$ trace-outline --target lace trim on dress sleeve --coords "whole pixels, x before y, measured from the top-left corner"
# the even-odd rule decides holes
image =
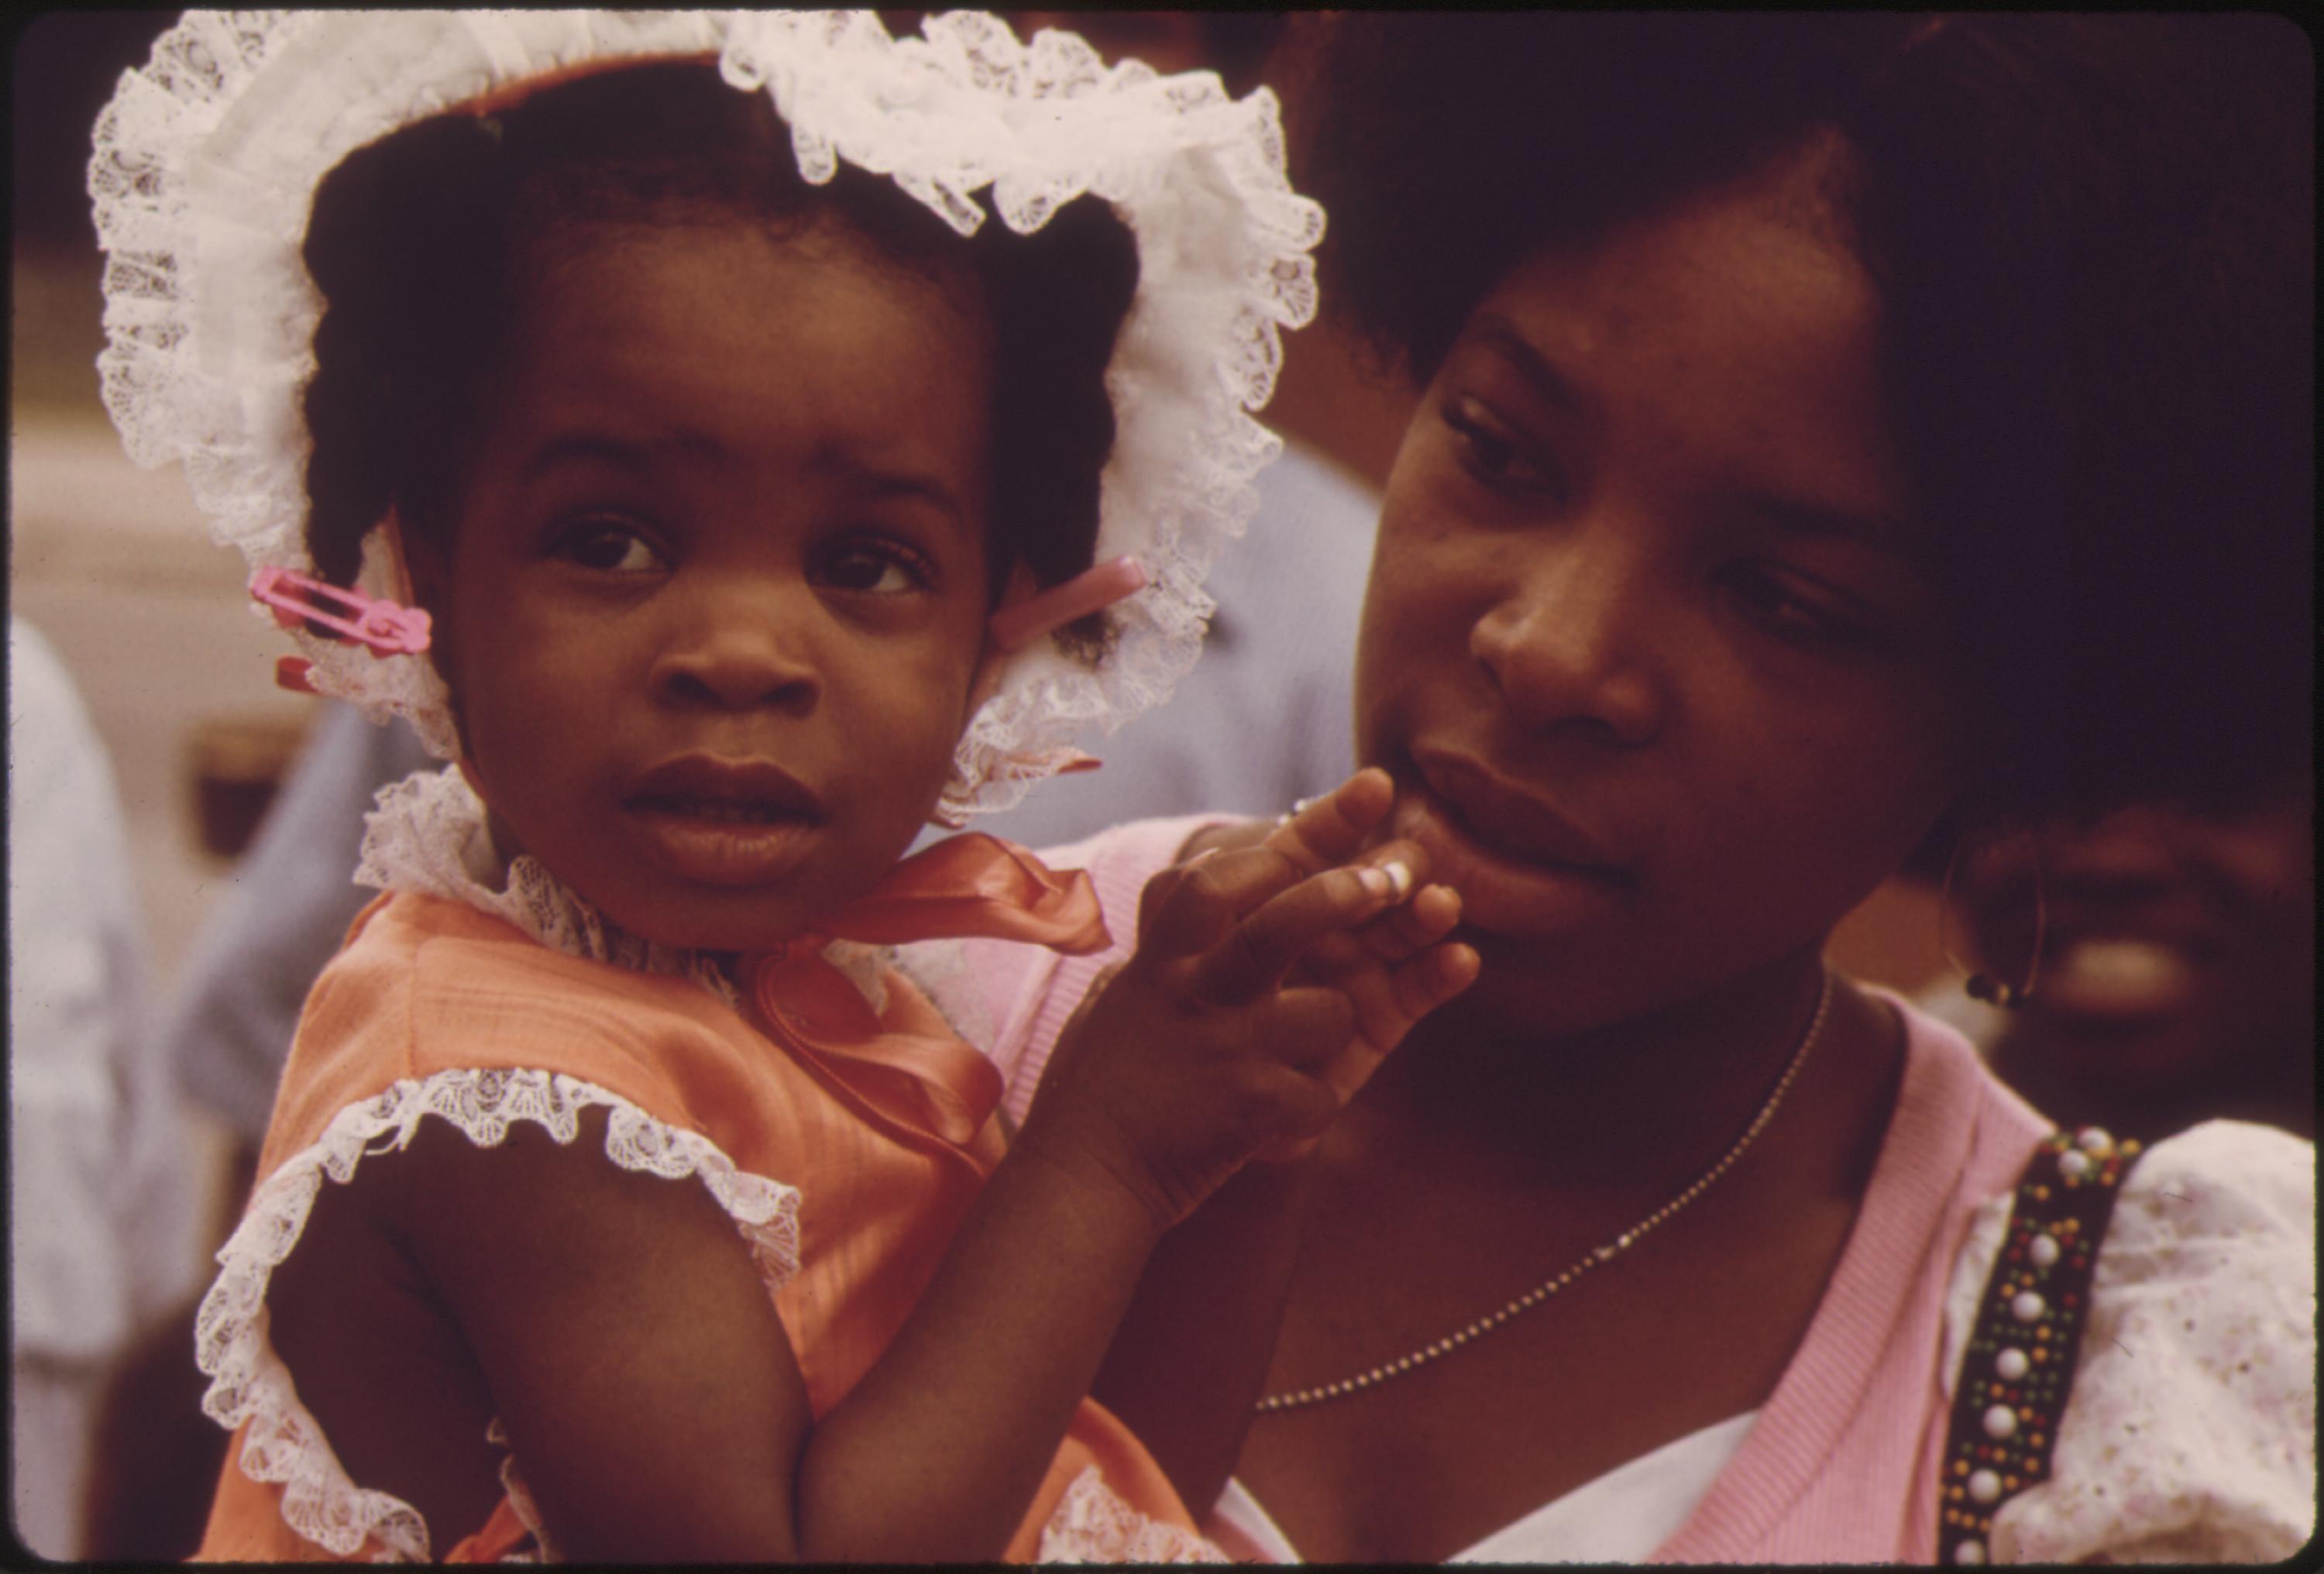
[[[315,1144],[284,1162],[256,1192],[241,1224],[217,1256],[222,1268],[197,1313],[197,1362],[212,1381],[202,1407],[228,1430],[249,1423],[239,1460],[254,1481],[282,1484],[281,1517],[295,1533],[340,1556],[352,1556],[371,1538],[384,1559],[426,1560],[430,1557],[428,1530],[416,1510],[392,1495],[359,1487],[347,1477],[318,1422],[299,1400],[291,1376],[270,1343],[264,1302],[272,1274],[296,1246],[324,1179],[346,1183],[364,1157],[404,1148],[428,1116],[447,1120],[479,1146],[498,1146],[514,1124],[529,1121],[545,1128],[560,1145],[575,1141],[583,1109],[608,1107],[606,1155],[622,1168],[673,1179],[697,1178],[736,1224],[770,1293],[789,1280],[798,1269],[798,1189],[742,1171],[702,1134],[659,1122],[626,1100],[574,1077],[540,1070],[444,1070],[422,1080],[408,1079],[340,1111]]]
[[[2096,1268],[2077,1376],[2057,1434],[2050,1479],[2011,1498],[1996,1515],[1989,1554],[1995,1562],[2084,1561],[2273,1562],[2289,1557],[2314,1533],[2316,1511],[2314,1146],[2271,1128],[2214,1121],[2154,1145],[2126,1180]],[[1952,1380],[2010,1210],[2007,1193],[1979,1208],[1956,1266],[1947,1299],[1946,1374]]]

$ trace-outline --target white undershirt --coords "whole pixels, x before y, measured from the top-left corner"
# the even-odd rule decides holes
[[[1675,1532],[1739,1446],[1758,1412],[1752,1410],[1683,1436],[1609,1470],[1447,1558],[1447,1562],[1640,1562]],[[1231,1478],[1214,1507],[1211,1534],[1231,1554],[1247,1551],[1270,1561],[1291,1564],[1302,1560],[1281,1531],[1240,1483]]]

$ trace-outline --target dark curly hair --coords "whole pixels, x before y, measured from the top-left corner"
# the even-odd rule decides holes
[[[309,550],[322,575],[346,585],[360,572],[364,539],[392,507],[408,529],[439,538],[447,529],[493,369],[528,278],[604,227],[700,219],[742,220],[781,236],[836,220],[862,240],[881,264],[966,288],[993,332],[992,589],[1020,561],[1046,585],[1072,576],[1092,563],[1102,470],[1115,435],[1104,371],[1136,287],[1139,268],[1130,232],[1102,200],[1076,198],[1030,236],[992,221],[966,241],[889,179],[843,164],[828,186],[809,186],[798,174],[788,132],[764,95],[726,87],[711,63],[669,60],[604,69],[541,89],[515,106],[484,115],[457,110],[410,124],[349,154],[318,185],[303,247],[305,264],[325,299],[303,410],[313,444],[306,468]],[[1090,656],[1103,642],[1102,613],[1067,630],[1067,646]]]
[[[1738,178],[1837,132],[1849,152],[1839,214],[1885,299],[1885,376],[1919,497],[1967,629],[1969,660],[2025,813],[2089,813],[2144,796],[2215,804],[2310,758],[2313,645],[2313,65],[2308,40],[2285,20],[2261,15],[1840,13],[1362,14],[1294,25],[1300,183],[1332,212],[1323,265],[1331,298],[1388,359],[1430,377],[1480,299],[1519,262],[1545,248],[1586,245],[1613,226]]]

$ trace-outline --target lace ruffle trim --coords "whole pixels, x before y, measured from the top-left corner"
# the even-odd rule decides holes
[[[348,1477],[318,1422],[299,1400],[291,1376],[270,1343],[264,1302],[272,1272],[295,1248],[324,1179],[346,1183],[364,1157],[404,1148],[428,1116],[447,1120],[479,1146],[497,1146],[517,1122],[538,1123],[563,1145],[576,1140],[581,1110],[595,1105],[609,1109],[605,1155],[621,1168],[673,1179],[697,1178],[737,1225],[770,1293],[791,1279],[798,1266],[798,1191],[740,1169],[706,1137],[657,1121],[627,1100],[572,1077],[538,1070],[446,1070],[421,1080],[407,1079],[339,1112],[315,1144],[285,1162],[257,1191],[240,1226],[217,1256],[222,1269],[197,1313],[197,1361],[211,1382],[202,1408],[228,1430],[248,1424],[239,1465],[254,1480],[281,1485],[281,1514],[291,1531],[340,1556],[352,1556],[371,1538],[383,1559],[425,1560],[430,1556],[428,1529],[414,1508],[390,1494],[360,1488]]]
[[[1193,1532],[1155,1520],[1136,1509],[1108,1487],[1099,1468],[1093,1465],[1073,1481],[1043,1531],[1036,1555],[1040,1562],[1110,1563],[1222,1563],[1230,1560],[1216,1547]]]

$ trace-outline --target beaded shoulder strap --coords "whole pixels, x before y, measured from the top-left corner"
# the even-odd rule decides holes
[[[2018,1186],[2004,1241],[1982,1294],[1959,1376],[1942,1468],[1938,1562],[1969,1565],[1987,1562],[1992,1518],[2009,1497],[2047,1478],[2057,1431],[2075,1374],[2093,1269],[2124,1177],[2141,1150],[2135,1139],[2116,1143],[2101,1128],[2086,1128],[2070,1134],[2061,1128],[2039,1143]]]

